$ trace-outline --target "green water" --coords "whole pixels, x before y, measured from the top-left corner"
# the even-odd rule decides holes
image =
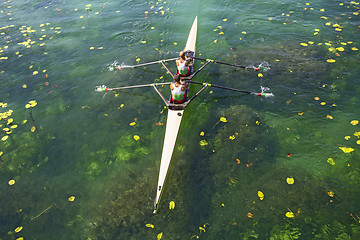
[[[358,106],[360,102],[359,63],[359,2],[325,1],[114,1],[105,2],[59,1],[14,1],[0,2],[0,70],[1,86],[0,91],[1,113],[7,112],[11,115],[1,119],[0,166],[0,239],[143,239],[168,239],[360,239],[360,182],[359,125],[352,125],[351,121],[360,120]],[[158,213],[152,214],[166,119],[162,101],[150,87],[119,92],[95,93],[94,87],[103,84],[114,87],[172,80],[163,67],[155,65],[140,69],[124,69],[115,73],[107,70],[107,65],[115,61],[130,65],[175,57],[183,47],[194,17],[198,16],[197,56],[246,66],[266,61],[271,64],[271,70],[261,73],[219,65],[210,65],[196,76],[196,80],[256,92],[263,86],[269,87],[276,97],[267,99],[216,89],[208,89],[192,102],[185,112]],[[33,99],[38,105],[27,109],[25,105]],[[353,148],[353,152],[345,153],[339,147]],[[170,201],[175,201],[175,209],[169,210]],[[287,184],[287,178],[294,178],[294,185]],[[264,200],[259,200],[258,191],[264,193]],[[174,71],[175,67],[171,62],[167,65]],[[228,122],[218,122],[223,116]],[[9,185],[9,180],[15,180],[15,184]],[[196,68],[204,63],[197,61]],[[193,93],[200,87],[193,86]],[[286,217],[287,212],[295,217]]]

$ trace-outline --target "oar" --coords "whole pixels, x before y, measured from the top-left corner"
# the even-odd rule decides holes
[[[192,83],[200,85],[205,85],[207,84],[207,86],[212,87],[228,90],[233,91],[249,94],[258,96],[263,97],[272,97],[274,96],[273,93],[259,93],[246,91],[233,88],[226,87],[217,85],[209,84],[209,83],[205,83],[190,81],[190,83]]]
[[[170,61],[173,61],[179,58],[177,57],[178,58],[173,58],[162,60],[161,60],[145,63],[130,66],[128,65],[118,65],[118,62],[116,61],[112,64],[108,65],[110,71],[120,70],[126,68],[133,68],[146,66],[158,63]]]
[[[222,62],[216,60],[201,58],[197,57],[193,57],[196,59],[205,61],[209,61],[214,63],[226,65],[239,68],[248,69],[255,69],[253,70],[257,71],[268,70],[266,69],[260,65],[259,67],[251,66],[244,66],[233,64]]]
[[[148,84],[138,85],[128,86],[113,88],[109,88],[104,85],[100,86],[97,86],[95,89],[96,92],[104,92],[120,90],[127,89],[137,88],[146,87],[151,87],[155,85],[155,86],[160,85],[169,85],[173,82],[167,82],[165,83],[156,83]]]

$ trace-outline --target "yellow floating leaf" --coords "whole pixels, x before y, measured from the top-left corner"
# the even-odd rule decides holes
[[[331,191],[329,191],[327,192],[328,196],[333,197],[334,197],[335,193]]]
[[[172,200],[169,204],[169,209],[171,210],[175,208],[175,202],[173,201]]]
[[[228,120],[224,117],[222,117],[221,116],[220,121],[226,123],[227,121]]]
[[[321,12],[324,12],[326,10],[324,9],[320,9]]]
[[[35,132],[36,128],[37,127],[33,126],[31,128],[31,132]]]
[[[257,196],[258,194],[259,199],[262,200],[264,199],[264,195],[263,192],[259,191],[258,190]]]
[[[176,47],[177,43],[176,42],[173,43]]]
[[[68,201],[73,202],[75,200],[75,196],[70,196],[68,199]]]
[[[314,101],[315,100],[317,101],[321,99],[318,97],[314,97]]]
[[[154,225],[152,224],[146,224],[146,227],[150,228],[154,228]]]
[[[286,180],[286,182],[290,185],[294,184],[294,178],[289,178],[289,176]]]
[[[199,142],[200,146],[204,146],[208,145],[207,141],[206,140],[202,140]]]
[[[355,132],[354,135],[355,136],[359,138],[360,136],[360,132]]]
[[[289,211],[288,213],[287,211],[286,215],[285,213],[286,217],[290,218],[294,218],[295,214],[294,216],[294,213]]]
[[[142,44],[145,44],[147,42],[145,41],[141,41]]]
[[[327,161],[329,164],[334,165],[335,165],[335,162],[333,158],[328,158]]]
[[[298,112],[298,115],[301,116],[303,115],[303,112]]]
[[[345,136],[344,139],[346,140],[348,140],[352,137],[348,136]]]
[[[133,137],[135,141],[137,141],[141,138],[137,135],[133,135],[135,136]]]
[[[328,119],[332,119],[334,118],[330,115],[327,115],[326,118]]]
[[[311,41],[307,42],[311,45],[313,45],[315,43]]]
[[[224,23],[225,22],[229,19],[224,18],[226,19],[223,19]]]
[[[8,139],[8,135],[4,136],[3,136],[1,140],[2,141],[6,141]]]
[[[140,60],[142,59],[138,58],[137,57],[136,62],[140,62]]]
[[[0,156],[4,155],[3,154],[2,150],[1,152],[0,150]]]
[[[357,120],[352,120],[350,123],[350,124],[355,126],[356,125],[360,122]]]
[[[254,217],[253,216],[253,214],[249,212],[248,214],[247,212],[247,217],[250,218]]]
[[[339,47],[335,49],[338,51],[344,51],[346,50],[342,47]]]
[[[357,51],[359,49],[355,47],[350,48],[354,51]]]
[[[161,240],[163,233],[162,232],[157,235],[157,240]]]
[[[11,186],[15,184],[15,180],[11,180],[7,183]]]
[[[339,32],[343,30],[340,28],[334,28],[336,29],[334,30]]]
[[[16,233],[20,232],[23,228],[21,225],[20,227],[18,227],[14,230]]]
[[[88,49],[93,50],[94,50],[94,47],[91,47]]]
[[[357,139],[356,144],[360,145],[360,140],[358,140]],[[0,156],[1,156],[1,155],[0,154]]]
[[[38,73],[38,71],[34,71],[33,74],[33,75],[37,75]]]
[[[333,63],[337,61],[333,59],[332,59],[327,59],[328,64],[329,63]]]
[[[304,46],[308,46],[308,44],[306,43],[300,43],[300,45]]]
[[[233,135],[231,136],[229,136],[230,141],[231,140],[234,140],[235,138],[235,136]]]
[[[338,147],[345,153],[349,153],[354,151],[354,149],[349,147]]]
[[[248,33],[245,31],[240,32],[243,34],[244,34]]]
[[[326,102],[322,102],[319,104],[323,105],[326,105]]]
[[[23,119],[22,124],[24,124],[28,121],[26,120],[24,120]]]
[[[25,84],[24,83],[22,87],[24,88],[27,88],[27,85]]]
[[[136,125],[136,122],[132,122],[128,125],[132,126]]]
[[[202,132],[204,131],[200,132],[200,136],[204,136],[204,132]]]
[[[259,78],[263,77],[263,74],[262,73],[258,73],[258,77],[261,77]]]
[[[203,232],[201,231],[205,232],[206,231],[205,228],[201,227],[199,227],[200,232]]]

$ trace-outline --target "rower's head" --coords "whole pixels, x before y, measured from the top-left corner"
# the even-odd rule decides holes
[[[185,55],[184,51],[181,51],[179,55],[181,58],[185,59]]]
[[[176,76],[175,74],[173,78],[175,82],[180,83],[180,79],[181,81],[180,76],[181,75],[176,74]]]

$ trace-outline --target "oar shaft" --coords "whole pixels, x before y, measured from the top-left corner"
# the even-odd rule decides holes
[[[104,92],[120,90],[127,89],[137,88],[146,87],[150,87],[156,85],[169,85],[173,82],[167,82],[165,83],[156,83],[148,84],[138,85],[128,86],[113,88],[109,88],[105,86],[100,86],[96,87],[95,91],[100,92]]]
[[[247,67],[234,64],[227,63],[218,61],[217,60],[207,59],[195,57],[195,59],[201,60],[208,61],[220,64],[231,66],[235,67],[242,68],[246,69]]]
[[[191,81],[191,83],[202,85],[203,85],[207,84],[209,87],[213,87],[227,90],[239,92],[250,94],[257,94],[252,92],[236,89],[234,88],[232,88],[216,85],[211,84],[207,83],[204,83]]]
[[[122,68],[133,68],[145,66],[154,64],[164,62],[171,61],[173,61],[179,58],[172,58],[170,59],[161,60],[145,63],[139,64],[131,66],[119,66]]]

